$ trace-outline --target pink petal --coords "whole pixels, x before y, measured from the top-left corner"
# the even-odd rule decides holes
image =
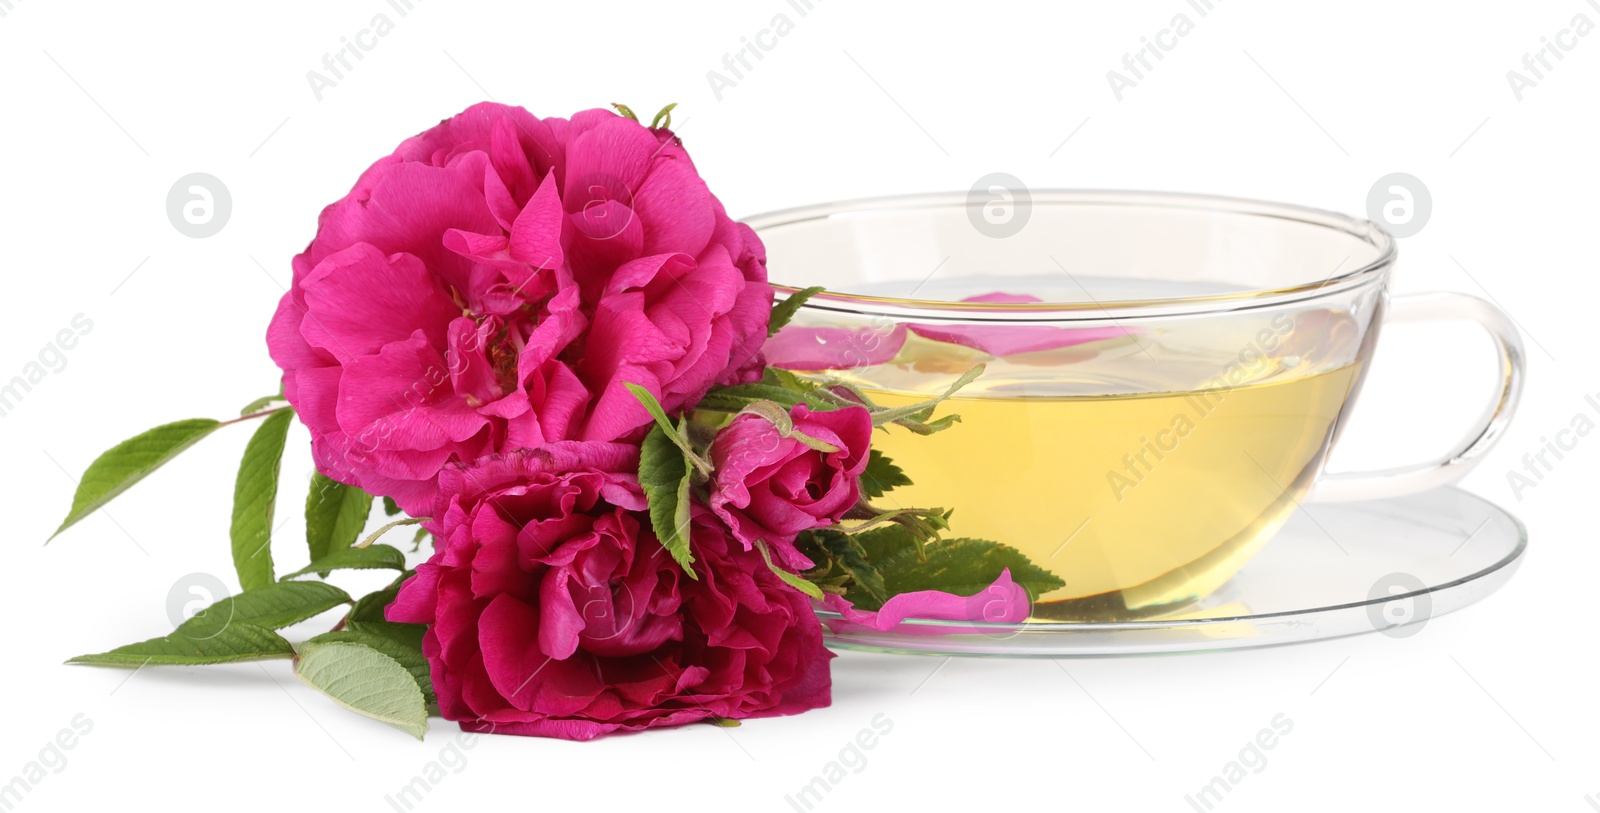
[[[984,623],[1012,624],[1024,621],[1032,611],[1026,589],[1014,583],[1007,567],[993,584],[973,595],[965,597],[934,590],[905,593],[892,597],[877,611],[856,610],[849,601],[838,595],[827,594],[822,605],[825,609],[840,613],[845,621],[830,621],[830,626],[839,631],[862,629],[918,635],[982,632],[983,628],[954,625],[925,626],[901,624],[906,619],[965,621]]]
[[[553,175],[547,175],[532,198],[518,216],[511,234],[509,247],[512,257],[537,268],[551,268],[559,265],[565,260],[561,244],[562,229],[566,219]]]
[[[1062,328],[1045,325],[1000,325],[918,324],[909,324],[910,330],[926,338],[970,347],[998,357],[1061,348],[1129,335],[1131,331],[1121,327],[1087,328]],[[963,302],[1019,304],[1043,302],[1038,297],[996,292],[965,298]]]
[[[835,328],[831,327],[807,327],[790,324],[767,340],[762,349],[768,365],[790,370],[805,371],[851,369],[885,363],[896,357],[906,340],[906,326],[898,323],[890,327]]]

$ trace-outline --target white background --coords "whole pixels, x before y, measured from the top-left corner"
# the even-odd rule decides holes
[[[224,416],[277,386],[263,331],[320,207],[344,194],[362,168],[406,137],[485,97],[557,116],[619,100],[645,112],[677,100],[679,129],[703,174],[734,216],[831,199],[967,187],[988,172],[1007,171],[1032,185],[1200,191],[1289,201],[1360,214],[1374,180],[1396,170],[1423,178],[1434,196],[1432,221],[1403,245],[1397,292],[1449,288],[1495,299],[1525,327],[1532,381],[1515,427],[1465,486],[1516,511],[1533,536],[1527,564],[1503,591],[1404,640],[1374,635],[1262,651],[1050,662],[845,655],[835,661],[832,708],[729,730],[703,726],[577,743],[506,737],[481,739],[418,808],[793,810],[786,801],[880,713],[894,728],[816,809],[1178,810],[1280,712],[1295,728],[1217,808],[1226,810],[1445,809],[1588,810],[1584,794],[1600,795],[1594,688],[1595,489],[1600,440],[1586,438],[1535,487],[1514,495],[1506,474],[1574,418],[1600,386],[1595,364],[1598,33],[1587,36],[1517,101],[1505,75],[1581,13],[1600,21],[1585,0],[1504,4],[1222,1],[1203,19],[1182,0],[1129,3],[821,3],[803,18],[781,0],[710,4],[421,2],[403,18],[383,2],[84,3],[0,1],[0,240],[7,283],[0,305],[0,380],[16,375],[80,312],[94,323],[66,360],[0,420],[9,559],[0,572],[5,719],[0,725],[0,784],[9,780],[81,712],[94,726],[16,809],[65,810],[101,805],[376,810],[456,739],[455,725],[436,719],[426,743],[344,711],[292,678],[286,662],[137,672],[60,666],[62,660],[166,632],[168,587],[195,571],[231,578],[226,537],[233,467],[249,430],[224,431],[45,548],[79,474],[102,449],[149,426],[183,417]],[[1418,460],[1447,446],[1488,393],[1487,344],[1465,332],[1392,332],[1336,465]],[[164,201],[176,178],[210,172],[232,191],[233,215],[218,236],[192,240],[169,224]],[[1118,102],[1105,75],[1182,11],[1196,27]],[[782,12],[795,27],[718,101],[705,75]],[[396,26],[319,101],[305,75],[384,12]],[[279,566],[303,564],[298,491],[280,507]],[[303,483],[311,468],[298,430],[284,485]]]

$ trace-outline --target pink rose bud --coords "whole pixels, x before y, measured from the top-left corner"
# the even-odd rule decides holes
[[[709,451],[714,470],[709,501],[710,509],[729,526],[735,539],[748,549],[765,540],[776,560],[792,570],[809,569],[813,564],[794,545],[798,533],[835,524],[860,501],[860,476],[867,466],[873,427],[871,415],[862,406],[815,412],[802,403],[789,410],[795,431],[838,448],[833,452],[818,451],[795,437],[784,437],[770,420],[754,414],[740,414],[716,434]]]

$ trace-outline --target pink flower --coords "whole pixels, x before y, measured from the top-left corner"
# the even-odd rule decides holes
[[[711,513],[697,508],[690,531],[698,581],[689,579],[651,533],[636,478],[637,446],[611,442],[562,442],[443,469],[435,518],[426,525],[438,537],[436,552],[403,587],[386,614],[394,622],[429,624],[423,644],[442,714],[466,729],[587,740],[608,732],[682,724],[711,717],[742,718],[793,714],[830,704],[829,658],[808,598],[783,583],[756,554],[732,543]]]
[[[1013,624],[1023,622],[1031,613],[1031,604],[1026,590],[1012,580],[1010,570],[1006,567],[994,583],[971,596],[961,596],[937,590],[914,591],[893,596],[877,611],[858,610],[851,602],[836,594],[827,594],[822,603],[823,608],[841,614],[842,620],[828,620],[829,627],[839,632],[867,630],[914,635],[937,635],[985,631],[978,626],[903,624],[908,619],[977,622],[991,624]]]
[[[750,229],[729,219],[674,135],[601,110],[541,120],[521,109],[485,102],[409,140],[365,171],[349,194],[323,211],[317,236],[294,262],[294,279],[268,329],[269,350],[284,372],[285,394],[312,433],[315,462],[332,477],[396,499],[411,514],[425,513],[432,502],[435,476],[446,463],[557,441],[633,439],[651,419],[622,383],[645,385],[672,412],[693,404],[712,386],[758,378],[771,303],[763,248]]]
[[[792,570],[810,569],[813,563],[794,546],[798,533],[835,524],[860,501],[860,477],[868,462],[872,427],[871,413],[860,406],[816,413],[802,403],[789,410],[794,430],[838,448],[834,452],[821,452],[792,437],[784,437],[768,419],[752,414],[739,415],[717,433],[708,451],[714,469],[709,498],[710,509],[729,526],[733,535],[747,550],[764,540],[778,560]]]

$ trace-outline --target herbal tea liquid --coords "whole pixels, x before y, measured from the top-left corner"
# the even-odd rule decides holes
[[[1071,348],[998,361],[954,345],[912,337],[893,364],[835,374],[856,384],[880,405],[899,406],[925,400],[955,373],[985,360],[989,371],[939,408],[935,415],[958,413],[962,420],[949,429],[923,437],[896,425],[875,433],[873,443],[912,476],[914,485],[893,490],[878,502],[885,506],[954,508],[949,536],[986,538],[1014,546],[1067,582],[1065,587],[1040,597],[1035,618],[1115,618],[1157,611],[1206,596],[1233,575],[1281,526],[1313,483],[1347,397],[1360,380],[1360,363],[1317,364],[1330,348],[1348,357],[1348,319],[1301,319],[1300,330],[1254,352],[1197,352],[1177,335],[1120,340],[1120,345]],[[1251,362],[1240,366],[1232,384],[1220,372],[1241,355]],[[1085,394],[1119,386],[1136,391],[1125,395]]]

